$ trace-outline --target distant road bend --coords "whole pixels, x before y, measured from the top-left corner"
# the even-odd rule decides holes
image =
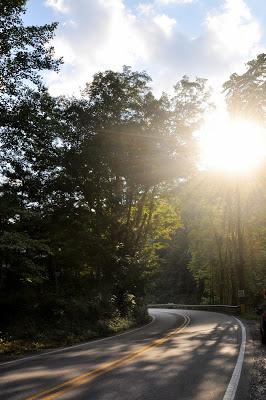
[[[153,321],[144,327],[109,338],[8,362],[0,365],[0,400],[50,400],[55,399],[94,400],[231,400],[241,398],[236,392],[244,354],[245,330],[241,322],[232,317],[212,312],[162,309],[151,309],[150,313],[153,317]]]

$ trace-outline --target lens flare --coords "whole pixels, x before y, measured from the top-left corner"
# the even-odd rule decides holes
[[[199,132],[199,136],[201,152],[201,166],[205,169],[212,169],[229,172],[245,173],[255,169],[266,157],[266,134],[265,130],[257,124],[249,120],[231,119],[226,116],[215,116],[206,122]]]

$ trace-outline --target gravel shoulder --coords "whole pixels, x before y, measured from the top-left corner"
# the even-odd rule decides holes
[[[245,323],[248,329],[249,333],[249,339],[248,344],[250,351],[250,357],[249,382],[249,400],[266,400],[266,345],[261,344],[261,340],[259,328],[259,322],[251,320],[246,320]]]

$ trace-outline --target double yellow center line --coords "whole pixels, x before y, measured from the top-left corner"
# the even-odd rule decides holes
[[[104,374],[133,360],[143,353],[154,347],[160,346],[166,342],[177,333],[183,330],[188,326],[190,322],[190,318],[186,315],[182,315],[184,321],[181,326],[176,329],[171,331],[161,338],[157,339],[146,345],[142,346],[138,349],[129,353],[125,356],[117,360],[104,363],[94,370],[84,373],[76,377],[66,381],[58,385],[29,397],[24,400],[52,400],[60,398],[61,399],[64,394],[82,385],[90,383],[91,381]]]

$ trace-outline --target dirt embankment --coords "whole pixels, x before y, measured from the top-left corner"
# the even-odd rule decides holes
[[[254,321],[246,321],[247,324],[250,331],[251,338],[253,346],[253,358],[252,367],[250,373],[250,400],[266,400],[266,345],[261,343],[261,338],[259,330],[259,326],[258,322]]]

